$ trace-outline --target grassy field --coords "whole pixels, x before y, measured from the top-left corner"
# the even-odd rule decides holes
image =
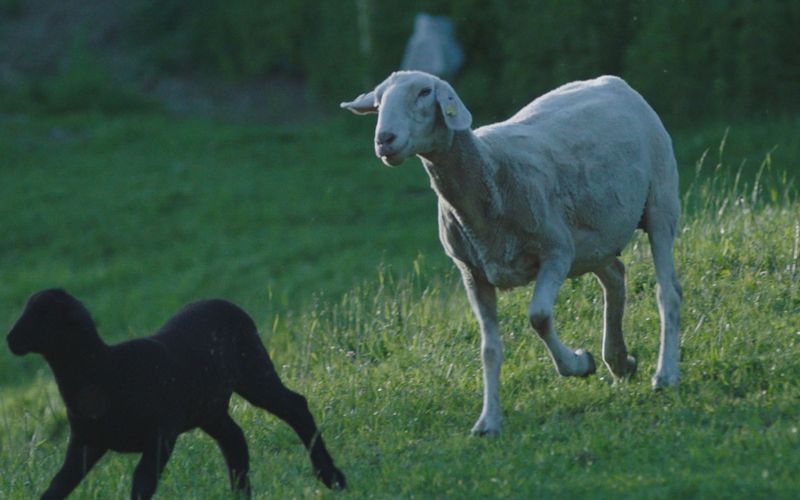
[[[684,290],[681,389],[654,394],[649,387],[659,343],[653,271],[646,238],[639,236],[622,254],[628,269],[627,341],[641,363],[639,376],[615,385],[604,368],[587,380],[560,379],[525,316],[529,289],[501,294],[500,309],[506,357],[503,373],[504,433],[496,439],[473,438],[468,432],[480,410],[481,383],[477,328],[455,274],[438,245],[434,196],[419,164],[385,170],[371,154],[371,120],[337,118],[318,125],[287,127],[224,124],[151,112],[142,114],[0,115],[0,225],[4,238],[0,251],[0,320],[9,328],[32,291],[51,286],[65,286],[91,309],[104,339],[114,342],[151,333],[184,302],[203,297],[226,297],[252,313],[287,385],[307,395],[332,452],[351,482],[346,496],[383,498],[406,497],[795,497],[800,488],[800,209],[791,179],[800,171],[800,121],[796,118],[730,126],[707,126],[673,133],[682,172],[686,214],[675,255]],[[0,498],[30,498],[43,491],[60,464],[67,439],[65,413],[48,368],[36,357],[15,358],[3,347],[0,358]],[[235,397],[231,410],[249,438],[255,497],[296,498],[330,495],[312,476],[302,447],[286,426]],[[181,438],[158,490],[160,498],[228,498],[227,478],[221,456],[209,438],[194,432]],[[599,355],[602,317],[601,289],[592,277],[583,277],[565,284],[556,313],[562,339]],[[74,498],[119,498],[128,495],[135,456],[107,455],[74,493]]]

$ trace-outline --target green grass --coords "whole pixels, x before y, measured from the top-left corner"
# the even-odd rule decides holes
[[[152,332],[185,301],[216,295],[234,300],[252,313],[287,385],[307,395],[331,450],[350,481],[349,497],[408,497],[793,497],[800,488],[800,260],[800,207],[789,179],[799,171],[796,118],[731,126],[723,152],[718,151],[725,127],[680,131],[673,135],[684,172],[686,214],[675,254],[684,290],[681,389],[654,394],[649,387],[659,343],[653,271],[646,238],[637,237],[622,255],[628,269],[628,306],[624,322],[628,344],[640,360],[639,376],[615,385],[604,368],[587,380],[560,378],[525,318],[529,289],[501,294],[500,309],[506,357],[501,381],[505,428],[498,439],[471,438],[468,431],[480,411],[481,384],[477,329],[455,273],[437,244],[434,198],[422,169],[412,162],[397,169],[383,169],[371,154],[369,120],[335,119],[322,124],[283,128],[223,124],[152,113],[108,116],[82,113],[57,116],[0,115],[0,225],[5,239],[0,247],[0,319],[10,327],[31,292],[51,285],[65,286],[91,309],[105,339],[116,341]],[[0,498],[28,498],[42,492],[60,464],[68,433],[63,407],[48,368],[36,357],[15,358],[0,348]],[[255,497],[298,498],[329,494],[311,476],[303,449],[287,427],[236,397],[231,408],[249,440]],[[158,491],[160,498],[228,498],[227,479],[221,456],[209,438],[193,432],[181,438]],[[599,356],[603,297],[593,277],[568,281],[559,297],[557,320],[562,338],[573,347],[585,346]],[[107,455],[75,492],[74,498],[118,498],[128,495],[135,456]],[[733,179],[746,157],[739,183]]]

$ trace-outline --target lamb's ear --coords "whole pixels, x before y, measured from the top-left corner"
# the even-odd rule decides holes
[[[440,107],[446,125],[452,130],[465,130],[470,128],[472,123],[472,115],[455,92],[453,88],[445,81],[439,80],[436,84],[435,90],[436,99]]]
[[[342,102],[339,106],[343,109],[347,109],[356,114],[360,115],[377,112],[377,105],[375,91],[371,91],[367,93],[362,94],[352,101],[348,102]]]

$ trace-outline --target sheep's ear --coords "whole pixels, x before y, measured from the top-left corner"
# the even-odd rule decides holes
[[[436,99],[440,107],[446,125],[452,130],[465,130],[470,128],[472,123],[472,118],[471,114],[453,89],[447,82],[441,80],[436,83]]]
[[[372,91],[365,94],[362,94],[352,101],[348,102],[342,102],[339,106],[343,109],[347,109],[356,114],[361,115],[371,113],[376,113],[378,108],[376,101],[375,92]]]

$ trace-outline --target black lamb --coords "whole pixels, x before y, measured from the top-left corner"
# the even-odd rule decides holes
[[[8,335],[7,342],[12,353],[22,355],[32,352],[42,354],[53,372],[66,407],[71,433],[64,463],[41,498],[64,498],[76,487],[95,463],[109,450],[142,453],[134,473],[131,499],[147,499],[152,496],[179,434],[199,427],[217,442],[224,456],[234,490],[250,496],[248,449],[242,430],[228,414],[229,399],[234,391],[254,405],[273,413],[292,427],[308,450],[315,474],[328,488],[345,488],[345,476],[333,463],[304,398],[283,385],[259,337],[253,320],[235,304],[222,300],[197,301],[184,307],[152,336],[108,346],[100,339],[88,310],[76,299],[61,289],[47,289],[31,296],[21,316]]]

